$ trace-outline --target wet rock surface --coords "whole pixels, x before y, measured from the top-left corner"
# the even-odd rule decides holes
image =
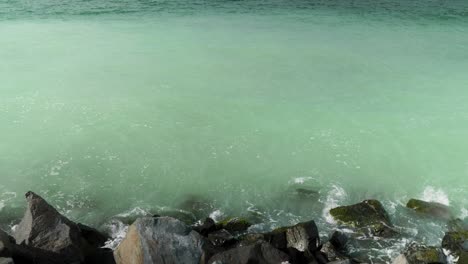
[[[231,217],[219,222],[205,216],[202,220],[195,221],[196,217],[190,213],[176,214],[179,218],[159,215],[137,217],[116,249],[102,248],[109,241],[109,237],[98,230],[83,224],[76,223],[62,215],[41,197],[33,192],[27,192],[26,197],[28,205],[23,218],[11,236],[0,230],[0,263],[31,264],[137,264],[163,263],[167,264],[178,263],[223,264],[263,263],[318,264],[333,263],[340,264],[365,263],[372,260],[363,256],[377,244],[384,245],[394,239],[386,237],[395,234],[389,218],[383,206],[377,200],[366,200],[357,204],[338,207],[330,210],[331,215],[341,224],[355,229],[353,236],[349,236],[349,229],[344,233],[338,230],[329,235],[329,239],[322,244],[316,223],[311,220],[262,232],[250,228],[252,223],[243,217]],[[462,220],[452,219],[447,224],[447,231],[440,246],[428,246],[412,243],[392,262],[397,264],[448,263],[443,250],[448,250],[460,264],[467,263],[468,235],[465,224]],[[361,230],[366,230],[381,238],[362,236]],[[366,238],[368,240],[359,240],[355,235]],[[197,208],[198,203],[191,203],[192,208]]]
[[[388,214],[380,202],[376,200],[364,200],[364,201],[356,204],[334,208],[330,210],[330,213],[333,218],[340,223],[351,227],[360,229],[364,232],[368,232],[374,236],[389,237],[394,235],[397,233],[393,228]]]

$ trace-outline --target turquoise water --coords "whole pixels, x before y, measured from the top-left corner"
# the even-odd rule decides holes
[[[444,229],[440,224],[408,217],[402,207],[412,197],[450,204],[458,218],[468,217],[468,103],[468,1],[261,1],[24,1],[0,1],[0,194],[3,224],[11,224],[24,207],[23,193],[31,189],[41,194],[73,219],[98,226],[114,215],[156,211],[162,207],[176,208],[189,195],[197,195],[212,201],[216,214],[239,214],[248,210],[260,211],[275,226],[314,218],[324,234],[337,227],[327,216],[327,208],[371,198],[380,199],[409,239],[421,240],[431,244],[438,244]],[[298,201],[290,198],[290,192],[298,186],[319,191],[318,201]],[[374,254],[394,256],[404,240],[394,244],[395,251]]]

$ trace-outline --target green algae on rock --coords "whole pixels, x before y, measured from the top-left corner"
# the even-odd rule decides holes
[[[468,252],[468,248],[465,248],[466,243],[468,243],[468,230],[465,230],[461,231],[457,231],[447,232],[444,237],[442,241],[442,247],[449,250],[456,255],[460,255],[464,252]]]
[[[245,231],[252,225],[247,219],[239,217],[235,217],[231,218],[228,218],[218,223],[217,226],[218,229],[225,229],[230,232],[241,232]]]
[[[376,200],[364,200],[364,201],[356,204],[334,208],[330,210],[330,213],[333,218],[340,223],[359,229],[368,229],[372,235],[386,237],[394,235],[396,232],[393,228],[388,214],[380,202]]]
[[[408,245],[403,254],[399,255],[393,262],[393,264],[426,264],[430,263],[437,264],[435,263],[443,264],[447,263],[447,258],[444,254],[441,248],[431,246],[427,246],[414,243],[410,243],[412,244]]]
[[[443,219],[450,219],[452,218],[452,214],[449,207],[443,204],[435,202],[429,202],[421,200],[415,199],[410,199],[407,204],[406,207],[407,207],[414,210],[419,213],[426,215],[435,217]]]

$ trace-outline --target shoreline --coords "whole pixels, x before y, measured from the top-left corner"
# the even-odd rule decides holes
[[[391,243],[393,239],[399,236],[401,231],[393,225],[386,210],[378,200],[365,200],[357,204],[343,205],[330,209],[330,215],[339,224],[353,232],[344,232],[338,229],[329,234],[327,239],[321,238],[317,224],[312,220],[281,227],[265,232],[256,232],[249,228],[256,224],[254,220],[236,216],[228,217],[220,221],[215,221],[207,215],[201,215],[196,219],[182,213],[169,213],[128,219],[129,227],[119,241],[112,241],[110,235],[101,232],[94,228],[70,220],[61,214],[37,193],[26,192],[27,209],[20,223],[13,228],[10,236],[5,231],[0,231],[0,263],[74,263],[128,264],[133,263],[208,263],[212,264],[249,263],[333,263],[337,264],[366,263],[375,263],[371,256],[361,253],[372,249],[372,243],[361,249],[354,246],[351,241],[362,238],[382,244]],[[447,205],[414,199],[410,199],[407,204],[408,210],[414,211],[414,216],[434,219],[447,222],[447,229],[440,245],[427,245],[420,243],[408,242],[398,256],[386,262],[395,264],[414,263],[468,263],[468,224],[454,217]]]

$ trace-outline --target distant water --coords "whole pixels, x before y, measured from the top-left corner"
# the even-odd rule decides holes
[[[1,222],[6,226],[22,213],[23,193],[31,189],[41,194],[74,220],[99,225],[114,215],[153,212],[163,207],[174,208],[189,195],[197,195],[214,202],[214,215],[226,215],[254,211],[268,219],[267,228],[314,218],[325,235],[336,227],[327,214],[329,208],[370,198],[380,199],[405,235],[372,255],[377,260],[385,260],[396,255],[405,243],[413,239],[431,244],[439,244],[445,227],[428,220],[415,220],[402,208],[407,200],[414,197],[450,204],[459,218],[468,217],[468,1],[403,0],[399,1],[368,0],[277,1],[212,1],[8,0],[0,2],[0,194]],[[294,188],[309,188],[319,192],[318,201],[298,201],[290,196]]]

